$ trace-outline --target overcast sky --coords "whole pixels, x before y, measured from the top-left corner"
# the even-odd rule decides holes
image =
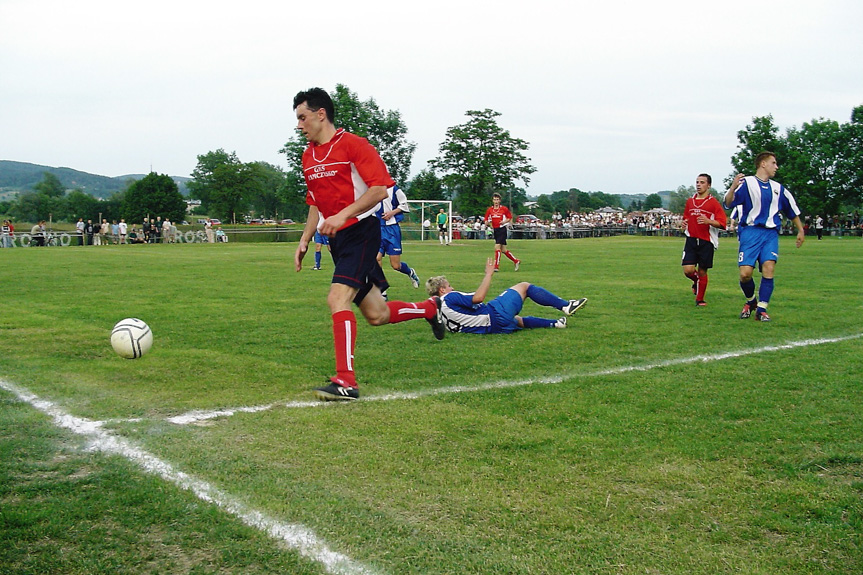
[[[737,144],[736,133],[757,116],[772,114],[781,130],[821,117],[847,123],[853,107],[863,104],[863,6],[861,0],[822,1],[569,1],[484,2],[471,0],[426,2],[380,0],[315,2],[160,0],[136,3],[101,0],[0,0],[0,159],[68,167],[108,176],[150,172],[187,177],[197,164],[197,156],[219,148],[236,152],[242,162],[263,161],[286,167],[285,157],[277,153],[295,129],[292,96],[301,89],[345,84],[363,100],[373,97],[382,108],[399,110],[417,147],[411,174],[421,171],[437,153],[447,128],[467,121],[466,110],[491,108],[501,113],[498,124],[531,144],[528,155],[537,169],[527,189],[531,196],[571,188],[612,193],[648,193],[693,184],[698,172],[710,172],[721,186]]]

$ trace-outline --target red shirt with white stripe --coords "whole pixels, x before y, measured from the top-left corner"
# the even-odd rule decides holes
[[[727,218],[723,207],[717,199],[709,195],[703,199],[699,199],[696,195],[689,198],[686,202],[684,212],[684,219],[686,223],[686,228],[685,232],[686,236],[697,238],[705,241],[709,241],[718,247],[718,229],[708,224],[702,224],[698,223],[698,217],[702,215],[721,224],[721,230],[726,228]]]
[[[492,206],[487,209],[485,216],[485,220],[490,223],[494,229],[499,228],[503,219],[513,220],[510,210],[505,206],[501,205],[497,207]]]
[[[303,171],[308,190],[306,198],[306,203],[317,207],[323,218],[327,218],[336,214],[349,205],[353,203],[371,187],[376,186],[393,187],[395,184],[378,152],[366,139],[339,129],[329,142],[318,145],[310,143],[304,152],[302,158]],[[359,220],[374,214],[377,204],[368,211],[348,220],[343,229],[355,224]]]

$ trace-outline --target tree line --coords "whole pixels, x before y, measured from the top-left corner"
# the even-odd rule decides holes
[[[364,100],[340,83],[331,94],[336,108],[336,125],[366,138],[377,148],[394,178],[412,199],[452,200],[456,211],[466,215],[482,214],[497,191],[514,210],[521,211],[528,200],[525,189],[536,169],[527,154],[530,145],[499,125],[500,113],[490,109],[466,111],[467,121],[449,128],[435,158],[411,180],[409,171],[417,144],[407,139],[407,127],[399,111],[382,109],[373,98]],[[863,105],[853,109],[849,122],[843,124],[822,118],[788,129],[781,135],[771,116],[756,117],[737,134],[738,146],[730,161],[735,171],[725,179],[728,186],[735,172],[754,173],[753,159],[763,149],[776,153],[781,170],[777,178],[794,193],[800,207],[807,213],[839,213],[863,205]],[[296,130],[280,150],[287,160],[287,170],[264,162],[242,162],[235,153],[220,149],[200,155],[187,187],[192,197],[201,201],[199,212],[228,221],[241,221],[246,213],[274,219],[302,219],[307,211],[301,157],[307,141]],[[0,211],[20,221],[38,221],[52,214],[55,220],[75,221],[78,217],[138,220],[151,213],[179,221],[185,217],[185,203],[171,178],[152,173],[102,202],[77,189],[67,194],[55,176],[47,173],[41,183],[12,202],[0,203]],[[586,212],[607,206],[622,207],[620,196],[572,188],[538,196],[536,211],[541,218],[557,212]],[[671,194],[671,211],[682,211],[683,202],[695,190],[682,186]],[[629,205],[630,210],[646,210],[663,205],[658,193]]]

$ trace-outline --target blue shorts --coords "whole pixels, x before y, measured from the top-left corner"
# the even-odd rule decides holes
[[[516,290],[509,288],[499,296],[491,301],[487,304],[490,310],[491,325],[488,333],[511,333],[519,329],[518,323],[515,318],[520,313],[524,302],[521,296]]]
[[[329,246],[329,237],[320,233],[320,232],[316,230],[314,236],[314,243]]]
[[[767,261],[778,261],[779,242],[779,234],[777,229],[758,226],[740,226],[738,232],[739,242],[738,265],[755,267],[756,263],[760,265]]]
[[[381,225],[381,243],[379,252],[387,256],[400,255],[402,254],[402,237],[400,227],[397,223],[392,225]]]
[[[382,291],[386,291],[389,285],[377,260],[377,255],[380,244],[380,227],[378,219],[374,217],[366,217],[355,224],[338,231],[330,243],[332,256],[335,266],[332,282],[346,285],[360,290],[353,301],[358,305],[375,285]]]

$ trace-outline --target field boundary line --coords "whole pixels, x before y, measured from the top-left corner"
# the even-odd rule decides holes
[[[51,401],[42,399],[23,387],[0,378],[0,387],[37,410],[51,417],[56,426],[70,431],[89,440],[88,450],[122,456],[148,473],[155,475],[192,493],[205,502],[219,507],[251,527],[262,531],[304,557],[321,564],[327,572],[336,575],[376,575],[376,571],[355,561],[347,556],[332,550],[309,528],[299,524],[283,523],[251,507],[207,482],[179,470],[170,463],[155,456],[128,439],[101,428],[106,423],[73,416]]]
[[[637,365],[621,366],[585,372],[571,372],[555,376],[506,381],[506,380],[468,386],[451,386],[442,388],[364,397],[361,402],[379,401],[410,400],[441,395],[492,390],[519,387],[531,385],[544,385],[557,384],[567,380],[615,375],[638,371],[648,371],[660,368],[701,362],[706,363],[756,354],[849,341],[863,337],[863,332],[845,336],[801,340],[784,343],[712,354],[704,354]],[[265,405],[230,408],[209,411],[197,410],[176,416],[166,418],[166,421],[179,425],[186,425],[223,417],[229,417],[239,413],[253,413],[278,408],[306,408],[326,406],[332,403],[316,401],[294,401],[285,403],[277,402]]]

